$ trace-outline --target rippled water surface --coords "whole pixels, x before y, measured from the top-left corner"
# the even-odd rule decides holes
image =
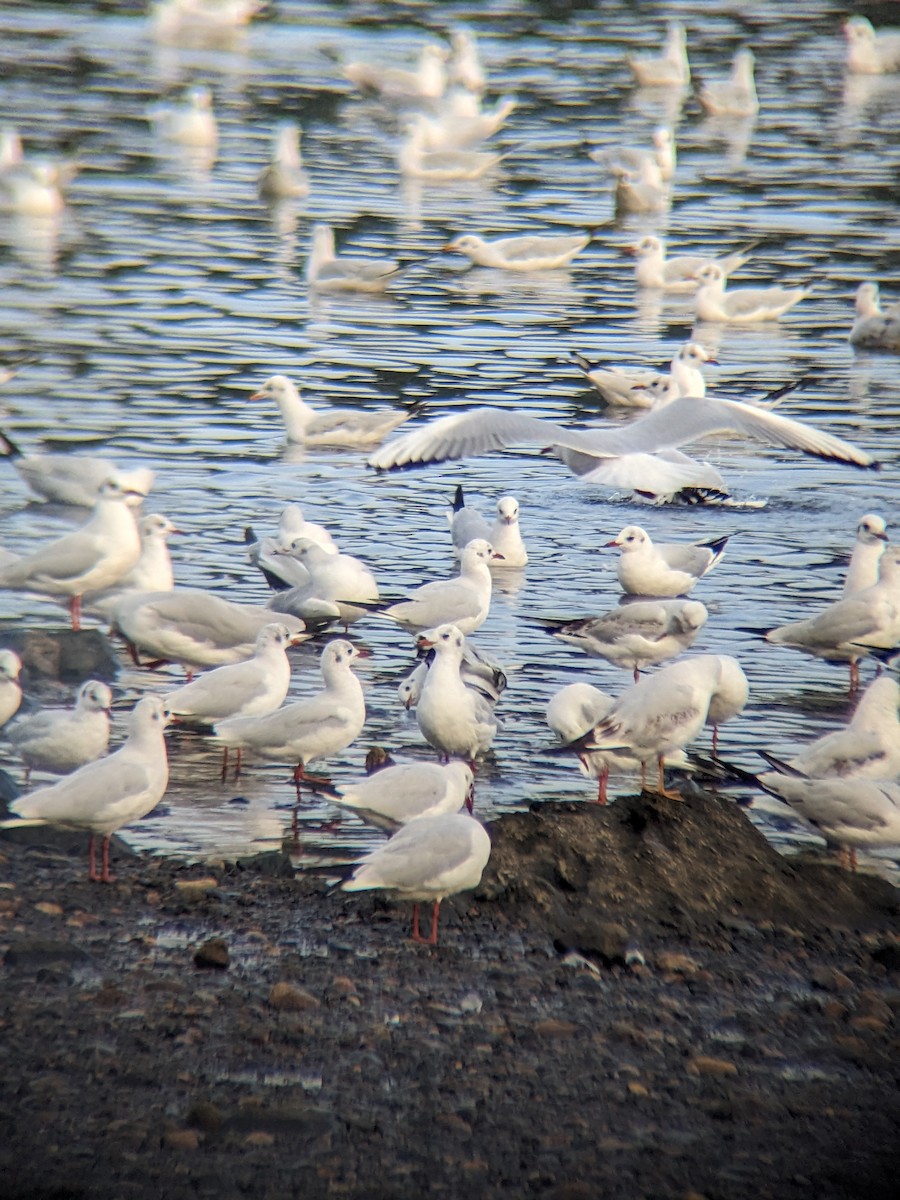
[[[158,483],[149,504],[187,532],[173,548],[178,583],[263,602],[267,589],[243,558],[244,525],[268,532],[291,500],[372,566],[386,595],[452,572],[445,512],[456,483],[487,512],[503,492],[519,496],[531,563],[501,582],[478,642],[512,669],[494,754],[479,773],[478,804],[488,814],[547,796],[590,796],[593,788],[568,763],[545,759],[544,704],[558,686],[580,677],[617,692],[629,676],[550,639],[530,620],[541,613],[599,613],[618,602],[613,553],[599,548],[629,522],[643,523],[657,541],[733,535],[724,562],[695,590],[713,614],[694,649],[736,654],[753,685],[747,713],[723,729],[722,754],[756,770],[755,746],[783,755],[846,718],[846,671],[769,645],[741,630],[798,618],[836,597],[857,518],[869,510],[894,518],[900,362],[893,356],[854,355],[847,344],[856,284],[874,277],[897,299],[900,77],[844,80],[839,4],[718,4],[612,5],[557,21],[526,5],[331,6],[280,1],[270,17],[220,46],[158,46],[136,5],[0,5],[2,119],[18,125],[31,151],[76,153],[82,167],[58,223],[0,218],[0,328],[4,344],[37,350],[42,359],[3,388],[4,426],[28,450],[44,442],[154,466]],[[244,400],[272,372],[295,377],[312,403],[369,406],[425,403],[423,420],[472,403],[512,406],[569,423],[599,417],[596,399],[565,359],[572,350],[618,363],[663,364],[692,331],[691,302],[638,293],[621,246],[647,230],[666,233],[673,247],[725,249],[763,239],[741,282],[815,278],[816,294],[777,324],[695,330],[720,363],[707,374],[715,393],[740,398],[806,375],[811,381],[782,408],[877,453],[884,469],[869,473],[726,439],[703,447],[740,497],[769,498],[763,510],[652,509],[576,480],[556,461],[531,452],[497,455],[396,476],[375,477],[360,454],[287,449],[277,413]],[[403,185],[395,165],[398,116],[342,82],[340,60],[411,61],[424,41],[462,19],[477,33],[493,97],[514,92],[520,105],[496,143],[510,154],[485,182],[437,187]],[[140,846],[197,856],[243,853],[281,840],[290,793],[285,767],[250,767],[238,788],[219,786],[216,750],[195,735],[172,736],[172,784],[161,811],[125,835]],[[654,48],[673,15],[685,20],[696,75],[722,75],[740,43],[754,48],[761,110],[755,126],[710,121],[691,96],[679,107],[632,88],[624,54]],[[430,754],[395,691],[411,660],[411,639],[374,619],[352,630],[375,654],[364,667],[369,717],[360,741],[326,765],[336,783],[355,776],[373,742],[420,757]],[[585,155],[590,146],[646,143],[660,120],[673,121],[679,149],[673,208],[664,218],[614,225],[609,181]],[[494,234],[588,226],[599,233],[570,270],[518,277],[474,268],[439,252],[451,232]],[[416,260],[387,297],[311,297],[302,279],[312,221],[330,221],[347,251]],[[200,80],[212,86],[222,136],[211,167],[166,152],[147,124],[146,106]],[[272,212],[258,202],[255,184],[277,120],[299,120],[312,195]],[[82,517],[32,503],[13,469],[0,463],[0,544],[23,552]],[[352,820],[319,834],[326,810],[311,805],[303,838],[309,851],[356,851],[370,839]],[[61,609],[48,602],[0,592],[2,622],[59,627]],[[180,676],[139,673],[123,663],[118,708]],[[293,695],[317,688],[316,643],[297,650]],[[763,804],[759,819],[782,846],[796,842],[797,827]]]

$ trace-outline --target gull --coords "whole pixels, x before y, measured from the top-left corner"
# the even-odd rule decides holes
[[[61,185],[59,166],[48,161],[36,159],[28,159],[0,170],[0,212],[35,218],[57,218],[65,209],[65,200]]]
[[[260,171],[257,181],[258,190],[262,198],[268,201],[277,201],[308,196],[310,189],[309,180],[302,166],[300,147],[300,128],[296,122],[284,121],[277,126],[274,134],[270,163]]]
[[[34,493],[51,502],[78,507],[94,507],[103,484],[114,478],[128,495],[128,503],[137,508],[152,488],[155,478],[154,472],[148,468],[121,469],[113,462],[103,458],[70,454],[41,454],[27,455],[5,434],[0,431],[0,456],[10,459],[19,476]]]
[[[616,538],[606,543],[606,547],[618,547],[621,551],[617,567],[618,580],[624,592],[628,595],[662,598],[683,596],[690,592],[700,579],[716,566],[724,553],[728,537],[720,537],[706,542],[654,544],[645,530],[639,526],[632,525],[624,527]]]
[[[336,255],[334,235],[330,226],[319,222],[312,229],[312,247],[306,264],[305,275],[307,286],[318,291],[341,291],[382,292],[400,269],[398,260],[340,256]]]
[[[599,616],[563,621],[543,619],[541,625],[560,640],[577,647],[590,656],[602,658],[616,666],[633,670],[636,683],[643,668],[667,661],[691,646],[708,618],[708,611],[700,601],[682,599],[653,601],[632,601]]]
[[[449,65],[449,76],[452,83],[459,84],[470,92],[477,93],[482,92],[486,85],[486,77],[479,56],[475,37],[468,29],[456,28],[451,33],[451,42],[452,54]]]
[[[80,630],[81,600],[84,594],[105,589],[115,584],[132,569],[140,557],[141,543],[133,513],[126,503],[129,494],[115,480],[109,480],[102,487],[91,517],[83,526],[31,554],[0,567],[0,587],[68,597],[73,630]]]
[[[481,824],[466,812],[425,817],[405,825],[383,845],[370,852],[355,869],[353,876],[341,886],[346,891],[377,889],[414,901],[412,940],[436,946],[440,903],[447,896],[475,888],[480,881],[490,855],[491,845],[489,835]],[[422,937],[419,928],[419,901],[433,901],[431,928],[429,938]]]
[[[477,96],[470,92],[456,90],[448,96],[444,107],[435,118],[422,114],[417,117],[423,140],[423,149],[430,151],[461,150],[471,148],[499,131],[517,106],[516,97],[504,96],[499,100],[493,109],[483,110]]]
[[[881,557],[888,541],[885,520],[877,514],[865,514],[858,522],[855,541],[843,588],[843,596],[847,597],[873,585],[878,581]]]
[[[900,640],[900,547],[888,546],[880,558],[878,582],[834,602],[815,617],[782,625],[765,633],[766,640],[774,644],[788,646],[827,660],[849,662],[851,689],[855,689],[859,680],[858,660],[866,656],[869,649],[892,649]]]
[[[237,717],[217,722],[214,727],[216,736],[226,749],[233,748],[238,751],[236,775],[240,770],[242,752],[247,751],[254,756],[277,762],[295,762],[294,779],[299,800],[301,783],[305,778],[305,769],[310,761],[335,754],[349,746],[361,732],[366,716],[362,686],[350,667],[356,659],[369,656],[369,652],[355,647],[344,639],[328,642],[322,653],[320,663],[325,688],[313,696],[284,705],[269,715]]]
[[[273,712],[284,702],[290,684],[291,666],[286,649],[303,641],[302,635],[294,635],[282,624],[274,622],[263,626],[258,635],[253,656],[243,662],[221,666],[199,676],[189,683],[168,693],[164,698],[168,710],[173,718],[186,723],[210,724],[235,717],[258,717]]]
[[[755,116],[759,108],[754,79],[754,56],[748,48],[742,48],[735,53],[729,78],[705,82],[700,89],[698,98],[703,108],[710,114],[717,117],[748,117]]]
[[[716,263],[726,277],[748,262],[751,245],[730,255],[717,258],[692,254],[667,257],[665,243],[662,238],[649,234],[634,245],[625,247],[626,251],[636,256],[635,276],[637,284],[642,287],[676,293],[694,293],[698,285],[697,275],[707,264]]]
[[[788,767],[810,778],[894,779],[900,774],[900,721],[897,716],[900,699],[900,687],[891,676],[883,675],[874,679],[862,694],[850,722],[843,728],[824,735],[804,748],[789,760]],[[771,782],[768,772],[759,777],[765,785]]]
[[[265,0],[159,0],[151,6],[151,16],[156,36],[162,40],[180,34],[203,33],[219,33],[240,28],[248,24],[253,17],[265,7]]]
[[[617,166],[622,167],[629,171],[639,171],[643,160],[649,157],[658,167],[663,182],[673,179],[676,166],[676,151],[674,138],[669,127],[662,126],[654,130],[652,137],[653,149],[625,147],[617,147],[592,150],[588,155],[594,162],[608,167]]]
[[[659,376],[659,372],[652,369],[611,366],[605,368],[591,363],[580,354],[573,354],[573,360],[591,384],[608,404],[630,407],[650,408],[655,406],[654,398],[645,391]],[[706,384],[700,366],[716,362],[698,342],[687,342],[677,350],[670,363],[670,376],[677,386],[677,394],[701,397],[706,395]]]
[[[697,273],[698,287],[695,297],[696,319],[703,321],[738,323],[753,323],[776,319],[810,294],[811,289],[803,287],[787,288],[778,286],[766,287],[747,287],[725,291],[725,275],[718,263],[709,263]]]
[[[452,761],[445,764],[414,762],[390,765],[348,786],[323,793],[331,802],[354,813],[365,822],[390,833],[413,821],[428,817],[459,812],[468,801],[473,782],[473,775],[469,766],[461,761]]]
[[[244,534],[249,562],[260,569],[271,587],[278,590],[299,586],[306,586],[310,580],[309,572],[298,560],[282,553],[288,550],[295,539],[301,537],[315,542],[330,554],[338,554],[338,548],[328,531],[321,525],[306,520],[299,505],[292,504],[285,507],[280,515],[277,536],[257,540],[251,527],[247,527]]]
[[[25,157],[21,136],[15,126],[5,125],[0,128],[0,172],[23,162]]]
[[[151,106],[148,110],[147,115],[158,135],[170,142],[186,147],[214,151],[218,142],[218,125],[214,114],[212,94],[206,86],[192,86],[186,90],[182,102],[175,104],[164,103]]]
[[[855,301],[855,320],[849,336],[850,344],[856,348],[887,351],[896,353],[900,352],[900,302],[894,303],[885,310],[881,309],[878,284],[873,282],[864,282],[858,286]]]
[[[127,740],[115,753],[88,763],[54,785],[39,789],[12,802],[8,809],[16,818],[3,823],[9,826],[47,824],[89,830],[89,880],[99,882],[113,882],[109,870],[109,844],[112,834],[120,828],[149,814],[161,800],[168,784],[168,765],[164,731],[169,718],[159,698],[147,696],[137,703],[131,713]],[[102,871],[97,873],[95,854],[95,836],[102,837]]]
[[[496,704],[507,685],[507,677],[502,668],[483,654],[469,638],[465,638],[459,669],[460,677],[465,685],[478,693],[492,705]],[[417,637],[417,649],[420,659],[413,671],[401,682],[398,691],[401,700],[407,710],[417,705],[429,670],[436,656],[434,648],[435,630],[426,630]]]
[[[471,541],[481,539],[491,544],[495,556],[488,561],[492,569],[522,568],[527,564],[528,557],[519,525],[519,503],[513,496],[503,496],[496,502],[497,517],[490,526],[477,510],[466,505],[462,485],[458,485],[454,497],[452,507],[447,513],[455,555],[461,557],[463,550]]]
[[[259,629],[273,621],[272,611],[262,606],[234,603],[199,589],[176,588],[172,591],[128,594],[120,601],[112,613],[112,628],[126,639],[137,663],[142,653],[158,663],[171,662],[180,663],[190,669],[241,662],[253,656]],[[300,619],[286,615],[280,619],[293,635],[302,633],[306,627]]]
[[[464,634],[472,633],[483,624],[489,613],[492,590],[492,579],[489,565],[495,553],[490,543],[483,539],[475,539],[464,548],[460,556],[460,574],[450,579],[431,582],[423,585],[411,592],[408,598],[377,610],[377,615],[390,619],[411,632],[426,630],[452,623]]]
[[[424,681],[416,708],[416,719],[425,740],[445,758],[464,758],[472,764],[475,758],[489,749],[497,730],[497,724],[492,705],[478,692],[466,685],[461,676],[461,664],[465,650],[465,637],[456,625],[448,623],[435,628],[427,638],[420,639],[420,644],[434,648],[435,656]]]
[[[304,401],[296,385],[285,375],[274,375],[267,379],[260,388],[248,398],[252,401],[270,399],[276,403],[284,421],[288,441],[305,445],[356,448],[369,448],[383,441],[384,437],[408,420],[416,409],[408,408],[403,410],[383,409],[372,411],[331,408],[327,410],[315,409]]]
[[[4,726],[15,714],[21,705],[22,691],[19,681],[22,664],[18,655],[10,649],[0,649],[0,726]]]
[[[696,463],[676,448],[714,433],[733,432],[772,445],[875,470],[878,464],[867,452],[817,429],[768,410],[730,400],[706,398],[682,397],[626,426],[575,430],[513,410],[482,408],[451,414],[385,444],[370,457],[368,465],[379,471],[468,457],[522,443],[534,442],[547,447],[575,473],[589,482],[624,488],[658,498],[670,498],[683,489],[713,489],[728,494],[722,475],[707,464]]]
[[[103,682],[91,679],[83,683],[77,691],[74,709],[46,709],[20,719],[4,734],[14,752],[25,764],[25,787],[28,783],[33,769],[65,775],[105,754],[109,742],[112,695],[109,687]]]
[[[656,87],[685,87],[690,81],[690,70],[686,47],[685,31],[680,23],[673,21],[668,24],[666,38],[661,54],[657,56],[642,56],[626,59],[638,85]]]
[[[749,685],[741,667],[733,657],[722,655],[701,655],[665,666],[653,675],[643,677],[620,696],[610,710],[578,746],[578,750],[626,750],[641,763],[642,788],[645,784],[646,766],[655,760],[658,766],[658,790],[661,795],[674,796],[665,790],[663,772],[665,756],[688,745],[707,722],[714,727],[740,713],[748,701]]]
[[[568,266],[577,254],[588,245],[592,236],[587,233],[574,235],[518,236],[491,240],[486,240],[476,234],[466,234],[455,238],[443,247],[443,251],[455,251],[464,255],[477,265],[517,272],[524,272],[555,269]]]
[[[343,69],[343,76],[359,88],[377,92],[381,98],[389,102],[400,103],[419,100],[438,100],[443,96],[447,85],[446,63],[448,58],[448,51],[446,47],[430,43],[422,48],[415,71],[360,62],[347,63]]]
[[[860,16],[852,16],[845,23],[843,29],[847,44],[846,64],[848,72],[852,74],[875,75],[900,71],[900,29],[889,28],[876,31],[868,19]]]
[[[314,541],[303,537],[293,539],[288,549],[274,552],[276,557],[289,557],[304,567],[309,577],[306,584],[278,592],[268,603],[272,611],[291,614],[313,624],[339,620],[346,627],[366,614],[379,598],[377,582],[369,569],[361,560],[345,553],[330,553]]]
[[[426,149],[427,137],[427,127],[417,120],[406,127],[404,141],[400,144],[397,154],[398,165],[402,176],[430,183],[443,183],[457,181],[473,181],[483,178],[504,156],[498,153],[470,149],[430,150]]]
[[[875,849],[900,846],[900,784],[883,779],[843,778],[812,779],[767,754],[766,758],[775,769],[764,774],[766,789],[789,804],[802,819],[830,843],[840,846],[850,869],[856,871],[858,849]]]
[[[134,567],[111,588],[98,592],[85,593],[83,605],[92,612],[109,616],[126,593],[158,591],[171,591],[174,587],[174,575],[168,547],[169,537],[180,532],[170,520],[161,514],[153,513],[141,518],[138,524],[141,547],[140,557]]]
[[[614,191],[614,202],[616,217],[628,214],[661,213],[670,205],[670,196],[658,166],[651,158],[644,158],[634,172],[617,164],[612,165],[611,172],[616,180]]]

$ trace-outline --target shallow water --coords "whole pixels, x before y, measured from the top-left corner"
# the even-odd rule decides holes
[[[519,496],[531,562],[503,581],[477,642],[513,669],[493,754],[479,775],[478,806],[488,815],[549,795],[590,796],[594,785],[540,751],[550,743],[542,709],[556,687],[580,677],[617,692],[629,676],[550,639],[529,620],[540,613],[599,613],[618,602],[613,553],[599,548],[629,522],[643,523],[657,541],[733,535],[723,562],[694,592],[713,614],[694,650],[735,653],[752,681],[748,711],[722,730],[722,755],[757,770],[756,746],[783,755],[846,718],[846,672],[736,631],[800,617],[836,596],[858,516],[872,510],[892,519],[900,374],[896,357],[853,354],[847,343],[857,282],[876,277],[894,300],[900,251],[896,180],[900,79],[843,80],[839,4],[813,3],[788,13],[772,3],[659,6],[650,21],[619,5],[559,21],[502,0],[472,14],[465,5],[410,8],[409,24],[385,24],[388,6],[357,10],[281,1],[272,16],[217,47],[158,46],[138,6],[22,5],[0,10],[3,118],[20,127],[30,152],[76,152],[82,166],[59,223],[0,219],[0,327],[4,343],[40,351],[42,359],[3,388],[4,426],[27,449],[44,441],[155,467],[158,481],[148,507],[169,514],[187,534],[172,546],[178,582],[262,602],[268,593],[243,556],[244,525],[270,532],[287,501],[330,528],[343,549],[369,560],[386,595],[452,571],[445,511],[457,482],[487,512],[504,492]],[[741,282],[816,278],[816,294],[780,322],[753,328],[697,327],[697,335],[720,361],[707,375],[716,393],[744,397],[805,375],[812,380],[782,407],[878,454],[884,469],[869,473],[724,439],[703,447],[739,496],[769,499],[762,511],[654,509],[577,481],[558,462],[528,451],[377,478],[359,454],[286,449],[278,414],[244,399],[270,373],[294,376],[312,403],[351,405],[427,404],[426,418],[472,403],[517,406],[564,422],[598,416],[597,401],[565,358],[572,351],[620,363],[664,363],[692,331],[690,302],[637,294],[622,245],[649,230],[665,233],[673,247],[726,249],[763,238]],[[423,39],[463,19],[477,32],[493,98],[515,92],[520,105],[497,141],[510,155],[485,182],[431,188],[402,185],[394,163],[397,116],[343,84],[337,59],[410,61]],[[251,767],[236,788],[219,786],[216,750],[194,734],[172,737],[172,783],[162,811],[125,834],[141,847],[189,855],[232,855],[278,843],[288,825],[286,768]],[[633,90],[623,55],[654,48],[669,15],[685,20],[696,75],[721,74],[742,41],[755,50],[761,114],[753,127],[708,121],[690,96],[674,114],[657,95]],[[373,742],[421,757],[429,753],[394,689],[411,662],[411,640],[373,618],[352,629],[375,653],[363,669],[370,717],[360,741],[324,765],[336,783],[356,776]],[[585,154],[593,145],[646,144],[656,122],[674,119],[679,152],[673,208],[663,218],[613,225],[610,183]],[[599,225],[598,236],[568,271],[512,278],[439,255],[448,234],[464,229],[490,234]],[[309,227],[317,219],[335,224],[340,247],[416,261],[387,297],[311,298],[302,280]],[[212,167],[177,158],[152,135],[145,108],[198,80],[211,84],[222,138]],[[275,122],[299,119],[312,195],[272,213],[258,202],[255,185]],[[13,469],[0,465],[0,545],[27,551],[82,517],[32,503]],[[309,857],[354,852],[372,839],[351,820],[319,834],[327,809],[312,804],[303,822]],[[0,592],[3,622],[60,625],[58,606]],[[123,669],[117,707],[127,709],[141,689],[165,690],[167,677]],[[786,849],[808,838],[764,803],[757,819]],[[316,689],[316,645],[298,650],[293,695]]]

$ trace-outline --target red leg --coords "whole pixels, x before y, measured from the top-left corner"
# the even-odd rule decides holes
[[[472,815],[474,808],[474,798],[475,790],[474,783],[474,779],[467,791],[465,799],[465,809]]]
[[[431,935],[428,944],[437,946],[437,936],[440,900],[436,899],[433,904],[433,908],[431,930]]]
[[[416,901],[413,908],[413,922],[412,939],[416,942],[422,941],[419,926],[419,905]]]
[[[114,881],[114,877],[110,876],[109,863],[109,855],[110,835],[105,835],[102,840],[102,872],[100,878],[101,882],[110,883]]]
[[[607,793],[607,788],[609,773],[608,765],[603,768],[601,773],[598,777],[598,791],[597,802],[602,805],[606,805],[608,800]]]
[[[857,851],[855,847],[849,847],[849,858],[850,870],[855,873],[857,870],[858,861],[857,856]]]
[[[229,747],[226,745],[223,749],[223,755],[221,773],[221,779],[224,784],[226,779],[229,756]]]
[[[643,760],[641,763],[641,790],[643,793],[646,789],[646,764]]]
[[[25,769],[23,785],[26,789],[29,785],[32,767],[26,765]]]
[[[71,626],[73,631],[80,631],[81,627],[81,595],[74,595],[70,598],[69,605],[69,609],[71,620]]]
[[[89,837],[89,880],[95,882],[99,881],[99,877],[96,868],[95,845],[95,838],[92,832]]]
[[[718,740],[718,728],[717,724],[713,725],[712,745],[713,753],[714,757],[717,756]]]
[[[640,671],[637,665],[635,665],[633,672],[634,683],[637,683],[640,679]]]
[[[238,747],[236,751],[235,764],[233,776],[233,780],[238,780],[240,776],[242,767],[242,748]]]

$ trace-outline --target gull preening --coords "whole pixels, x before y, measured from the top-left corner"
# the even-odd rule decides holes
[[[497,702],[507,686],[507,677],[502,667],[479,650],[469,638],[464,638],[463,652],[459,665],[460,677],[464,684],[478,693],[492,705]],[[420,658],[416,666],[398,687],[398,695],[407,710],[417,705],[430,668],[436,657],[434,646],[436,630],[425,630],[417,638],[417,652]]]
[[[900,302],[896,302],[885,309],[881,307],[878,283],[865,281],[858,287],[855,299],[855,319],[849,337],[850,344],[857,348],[900,353]]]
[[[479,692],[466,684],[461,675],[461,665],[465,651],[465,636],[455,624],[444,624],[433,630],[420,644],[434,648],[435,657],[426,675],[416,707],[416,719],[425,740],[445,758],[461,758],[472,764],[477,757],[489,749],[498,727],[491,703]]]
[[[676,656],[692,645],[708,618],[708,611],[701,602],[687,599],[631,601],[599,616],[567,620],[541,619],[540,624],[558,639],[576,647],[591,657],[602,658],[616,666],[632,670],[636,682],[643,668],[664,662]]]
[[[697,319],[703,321],[733,323],[753,323],[776,319],[809,295],[812,288],[805,287],[787,288],[778,286],[766,287],[745,287],[725,291],[726,277],[718,263],[709,263],[697,273],[698,287],[695,296],[695,310]]]
[[[852,74],[876,75],[900,71],[900,28],[887,28],[876,31],[868,19],[861,16],[852,16],[845,23],[843,29],[847,44],[846,59],[847,70]]]
[[[615,365],[603,366],[591,363],[583,356],[576,353],[572,359],[607,404],[625,407],[652,408],[658,406],[658,399],[646,390],[660,377],[660,372],[652,369],[620,367]],[[712,364],[716,362],[698,342],[689,342],[679,347],[672,359],[668,376],[678,385],[676,395],[705,396],[706,384],[700,367],[705,364]]]
[[[712,116],[746,118],[757,114],[759,107],[754,78],[754,57],[750,49],[744,48],[737,51],[734,57],[730,74],[726,79],[710,80],[701,86],[698,97],[703,108]]]
[[[473,782],[472,769],[465,763],[457,760],[443,764],[413,762],[390,765],[350,785],[322,793],[333,803],[353,813],[369,824],[388,832],[394,832],[402,826],[422,818],[459,812],[469,800]]]
[[[109,743],[112,694],[106,683],[91,679],[82,684],[78,690],[74,707],[70,709],[45,709],[19,719],[4,735],[16,755],[25,765],[25,786],[29,783],[32,770],[44,771],[53,774],[66,775],[105,754]]]
[[[707,265],[715,263],[726,277],[748,262],[752,246],[718,258],[694,254],[686,254],[667,257],[664,239],[654,235],[647,235],[634,245],[625,247],[626,251],[636,256],[635,275],[637,284],[642,287],[676,293],[695,293],[698,286],[697,274]]]
[[[31,554],[4,565],[0,570],[0,588],[9,588],[68,598],[73,630],[80,630],[81,602],[83,594],[103,590],[115,584],[135,566],[141,554],[141,541],[133,513],[127,503],[129,493],[113,480],[109,480],[102,487],[91,518],[81,527]]]
[[[844,582],[843,595],[849,596],[873,585],[878,581],[881,557],[888,542],[885,520],[877,514],[866,514],[860,520],[857,526],[856,538]]]
[[[717,565],[724,553],[728,539],[727,535],[706,542],[684,543],[654,543],[643,527],[627,526],[605,546],[619,548],[621,552],[617,566],[617,576],[624,594],[657,598],[673,598],[686,595],[693,589],[697,582]]]
[[[22,699],[22,689],[19,681],[22,665],[20,658],[15,652],[9,649],[1,649],[0,654],[0,727],[4,726],[16,713],[20,707]]]
[[[146,696],[136,704],[130,716],[128,737],[123,746],[108,756],[88,763],[52,786],[40,788],[12,802],[8,809],[16,817],[4,823],[11,826],[50,824],[89,830],[89,880],[99,882],[112,882],[109,870],[109,844],[112,834],[122,827],[149,814],[161,800],[168,784],[168,762],[164,734],[169,718],[159,697]],[[94,839],[102,837],[102,869],[97,873]]]
[[[447,896],[472,889],[478,885],[490,855],[491,845],[489,836],[481,823],[465,812],[425,817],[405,825],[383,845],[370,852],[355,869],[353,877],[342,885],[344,891],[383,890],[402,898],[414,901],[413,940],[436,946],[440,903]],[[419,927],[419,905],[421,901],[433,901],[430,937],[422,937]]]
[[[382,292],[400,269],[400,263],[396,260],[337,255],[333,230],[325,223],[317,223],[312,230],[312,243],[305,270],[305,278],[308,287],[319,291],[339,291]]]
[[[668,24],[666,37],[660,56],[641,56],[626,59],[638,85],[653,87],[685,87],[690,81],[690,68],[687,54],[685,30],[679,22],[672,21]]]
[[[528,558],[519,523],[519,503],[513,496],[503,496],[496,503],[497,516],[490,526],[478,510],[466,504],[462,485],[457,485],[451,509],[447,513],[455,555],[459,558],[468,544],[479,539],[490,543],[494,553],[487,563],[492,570],[521,568],[527,564]]]
[[[574,235],[533,235],[509,237],[492,240],[486,240],[475,234],[467,234],[456,237],[442,248],[446,251],[455,251],[468,257],[475,265],[517,272],[549,270],[568,266],[577,254],[589,244],[592,235],[586,233]]]
[[[309,179],[303,169],[300,148],[300,129],[296,122],[286,121],[279,124],[274,133],[270,162],[261,171],[257,180],[258,190],[263,199],[273,202],[308,196],[310,189]]]
[[[37,454],[27,455],[5,434],[0,431],[0,456],[8,458],[23,481],[35,494],[51,502],[78,507],[93,507],[104,484],[112,478],[128,493],[127,502],[134,507],[138,506],[151,490],[155,480],[154,472],[148,468],[121,469],[113,462],[103,458],[74,454]]]
[[[625,427],[573,429],[510,409],[479,408],[445,416],[387,443],[371,456],[368,464],[376,470],[388,470],[468,457],[524,443],[535,443],[547,447],[575,473],[589,482],[624,488],[659,498],[670,498],[683,489],[712,489],[727,494],[726,484],[719,472],[709,465],[698,463],[679,451],[678,447],[718,432],[737,433],[767,444],[865,468],[874,468],[878,465],[871,455],[848,442],[760,407],[708,397],[682,397]]]
[[[283,552],[289,551],[295,539],[302,538],[315,542],[330,554],[338,554],[338,548],[330,534],[322,525],[306,520],[299,505],[289,504],[280,513],[277,537],[267,536],[257,540],[251,527],[244,529],[248,560],[262,572],[266,580],[273,589],[278,590],[307,585],[310,580],[310,573],[299,560]]]
[[[288,442],[314,447],[319,446],[355,448],[371,448],[409,419],[414,409],[380,409],[373,411],[334,408],[318,410],[305,402],[293,381],[284,375],[270,376],[249,398],[252,402],[267,399],[274,401],[283,417]]]

